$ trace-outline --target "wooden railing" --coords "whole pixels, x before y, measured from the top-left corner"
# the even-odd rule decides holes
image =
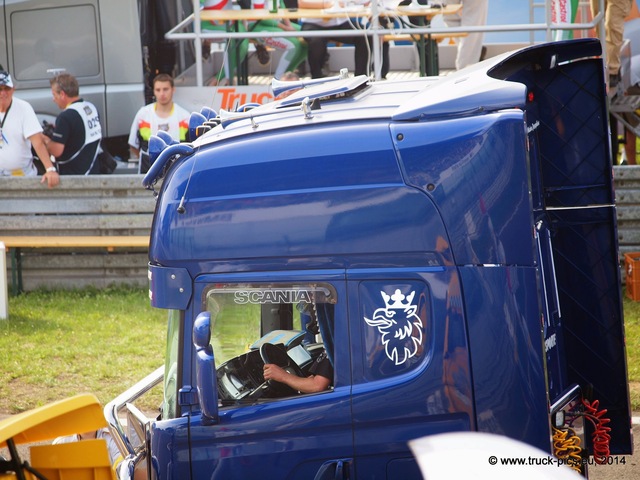
[[[51,190],[40,183],[40,178],[0,177],[0,240],[7,237],[7,267],[11,289],[31,290],[38,287],[74,288],[90,285],[102,287],[112,284],[147,285],[148,242],[155,203],[153,194],[141,186],[142,175],[100,175],[95,176],[62,176],[60,186]]]
[[[624,264],[624,254],[634,252],[640,251],[640,165],[638,166],[620,166],[614,167],[615,189],[616,195],[618,230],[619,254],[621,264]]]

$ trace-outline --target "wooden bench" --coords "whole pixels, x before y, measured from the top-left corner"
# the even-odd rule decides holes
[[[108,251],[113,251],[119,247],[133,247],[144,248],[148,247],[149,241],[149,236],[136,235],[124,236],[4,236],[0,235],[0,241],[4,243],[6,248],[10,249],[29,248],[104,248]]]
[[[383,36],[383,40],[386,42],[394,41],[398,41],[415,42],[419,35],[408,33],[404,33],[400,34],[388,34]],[[430,38],[440,44],[444,39],[448,38],[452,40],[455,38],[460,38],[468,36],[468,33],[464,32],[455,32],[450,33],[438,33],[430,34]]]
[[[418,52],[420,67],[420,71],[421,75],[439,75],[439,68],[437,46],[442,41],[447,38],[458,38],[467,36],[468,32],[452,32],[450,33],[441,33],[423,34],[407,33],[387,34],[380,37],[384,42],[409,42],[416,43],[418,50],[424,49],[424,53],[421,57]],[[341,42],[331,42],[340,48],[343,44]],[[410,32],[409,28],[401,30],[404,32]]]
[[[112,284],[127,284],[143,286],[147,284],[148,242],[156,202],[153,194],[141,186],[142,175],[94,175],[90,176],[62,176],[60,186],[50,189],[40,183],[40,178],[14,177],[0,177],[0,235],[11,255],[12,264],[0,266],[0,275],[12,269],[13,291],[32,290],[38,288],[79,288],[87,286],[102,288]]]
[[[387,42],[396,41],[415,42],[420,35],[416,34],[406,33],[400,33],[396,34],[387,34],[382,36],[383,41]],[[453,38],[459,38],[468,36],[468,32],[453,32],[451,33],[436,33],[428,35],[424,35],[425,38],[430,37],[434,41],[441,43],[444,39],[449,38],[453,40]],[[337,41],[332,42],[337,46],[342,46],[342,43]]]
[[[12,276],[12,282],[14,294],[20,294],[23,290],[21,251],[24,248],[69,248],[73,249],[86,248],[103,248],[112,253],[117,248],[129,247],[138,248],[148,248],[149,242],[148,236],[54,236],[0,236],[0,241],[11,254]],[[3,276],[6,280],[7,275]],[[4,281],[0,278],[0,282]]]
[[[406,29],[404,33],[390,34],[382,36],[384,42],[396,42],[401,41],[412,42],[417,45],[420,67],[420,75],[436,76],[440,74],[439,68],[438,49],[438,44],[446,38],[461,37],[467,36],[466,32],[437,33],[419,34],[411,33],[410,29]]]

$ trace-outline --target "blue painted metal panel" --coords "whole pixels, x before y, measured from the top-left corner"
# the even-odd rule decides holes
[[[203,422],[199,412],[177,419],[154,422],[151,437],[155,468],[159,471],[158,478],[188,478],[191,472],[195,478],[225,479],[232,478],[312,478],[325,461],[353,457],[353,442],[350,400],[351,386],[349,334],[346,313],[347,304],[343,272],[266,272],[229,275],[209,275],[201,277],[195,287],[196,299],[200,299],[204,288],[213,283],[270,283],[284,280],[304,282],[309,280],[330,282],[336,290],[338,300],[335,313],[335,351],[341,353],[335,360],[335,389],[331,392],[270,401],[219,408],[217,423]],[[193,364],[194,353],[190,348],[191,353],[185,352],[186,364]],[[195,385],[195,371],[187,371],[191,377]],[[185,422],[189,422],[190,438],[186,438],[187,428]],[[189,330],[190,320],[186,319],[185,324]]]
[[[353,382],[353,421],[356,456],[355,461],[358,478],[423,478],[414,473],[409,462],[403,463],[404,471],[392,470],[401,466],[394,461],[403,457],[410,458],[407,441],[427,435],[451,431],[467,431],[475,428],[472,384],[468,342],[459,279],[456,268],[450,266],[430,269],[374,269],[348,270],[347,275],[349,286],[352,360]]]
[[[265,404],[220,410],[219,424],[206,426],[199,424],[197,416],[191,421],[191,463],[194,477],[226,480],[230,478],[313,478],[324,461],[353,456],[353,440],[351,432],[350,388],[337,388],[334,392],[296,398]],[[186,457],[181,463],[184,468],[188,465]],[[185,478],[178,475],[171,478]]]
[[[420,253],[436,251],[437,238],[446,238],[433,203],[427,196],[403,183],[386,124],[374,123],[353,127],[348,125],[314,130],[314,149],[308,149],[310,132],[296,129],[281,135],[260,136],[231,144],[215,144],[191,157],[178,167],[165,182],[154,224],[156,233],[151,243],[150,256],[152,263],[186,266],[194,277],[198,272],[189,262],[200,262],[198,269],[208,270],[203,264],[208,260],[231,261],[238,258],[258,260],[264,258],[281,262],[280,269],[298,258],[329,255],[342,257],[334,266],[345,266],[350,258],[366,255]],[[183,195],[187,197],[184,214],[178,213],[177,208]],[[291,145],[285,151],[282,144]]]
[[[449,75],[402,106],[395,112],[392,121],[420,120],[427,120],[439,118],[459,118],[463,116],[475,115],[522,106],[525,100],[525,86],[517,83],[506,84],[501,81],[482,75],[471,75],[466,70]]]
[[[152,462],[158,478],[205,478],[226,480],[230,478],[313,478],[323,462],[338,458],[353,458],[353,444],[350,415],[350,388],[337,388],[334,392],[265,404],[220,410],[218,425],[203,425],[200,413],[172,420],[152,422],[151,445]]]
[[[192,280],[187,270],[183,268],[175,267],[163,267],[156,265],[149,265],[149,272],[150,294],[151,306],[158,308],[175,309],[182,310],[186,309],[191,298],[192,290]]]
[[[404,124],[394,122],[392,129],[408,184],[416,186],[432,197],[446,226],[456,264],[461,265],[493,264],[528,265],[533,264],[533,235],[529,189],[529,168],[526,154],[523,112],[512,110],[503,113],[451,120]]]
[[[527,443],[550,452],[550,429],[543,358],[544,352],[536,270],[532,268],[506,267],[459,268],[468,328],[477,427],[479,431],[501,434]]]
[[[190,474],[189,457],[190,453],[189,432],[189,423],[193,422],[193,417],[186,416],[170,420],[152,422],[150,426],[150,453],[152,470],[156,473],[155,478],[176,478],[187,479],[192,478]],[[172,448],[166,448],[169,444]]]

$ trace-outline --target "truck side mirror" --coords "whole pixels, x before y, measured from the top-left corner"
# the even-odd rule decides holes
[[[210,343],[211,335],[211,316],[210,312],[201,312],[196,319],[193,328],[192,337],[193,343],[196,348],[196,381],[200,406],[203,417],[203,423],[208,424],[216,423],[218,420],[218,407],[217,378],[214,357],[214,353]]]

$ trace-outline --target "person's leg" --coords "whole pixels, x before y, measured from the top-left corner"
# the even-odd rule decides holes
[[[226,48],[224,54],[222,67],[218,73],[214,76],[213,83],[217,85],[221,83],[223,79],[229,79],[229,65],[228,52],[229,42],[225,40]],[[208,21],[201,21],[201,31],[226,31],[227,27],[223,23],[222,25],[213,23]]]
[[[599,0],[590,0],[590,5],[591,15],[593,19],[599,12]],[[599,36],[600,35],[600,31],[598,29],[595,33]],[[605,2],[605,9],[606,7],[606,0]],[[598,27],[597,25],[596,28]]]
[[[620,52],[623,41],[624,25],[624,21],[630,12],[633,0],[608,0],[605,9],[606,52],[608,61],[608,72],[610,76],[617,76],[620,68]]]
[[[307,57],[312,78],[320,78],[324,77],[322,70],[322,68],[327,50],[327,37],[305,37],[308,48],[308,55]],[[323,28],[314,24],[308,23],[303,23],[301,30],[305,31],[322,30]]]
[[[287,48],[285,52],[281,57],[279,64],[276,70],[277,75],[276,78],[278,78],[285,72],[292,72],[307,58],[308,52],[307,45],[305,41],[297,38],[289,37],[285,39],[278,39],[293,46],[291,48]]]
[[[389,42],[379,39],[380,44],[381,58],[377,61],[381,63],[380,65],[380,78],[385,80],[390,68],[389,66],[390,62],[389,57]],[[371,64],[368,68],[367,73],[370,73],[371,75],[375,75],[375,64],[374,51],[375,53],[374,45],[375,37],[368,37],[368,43],[369,43],[367,55],[371,58]],[[358,65],[356,65],[356,69],[358,69]],[[356,53],[356,59],[358,56]]]
[[[456,62],[456,69],[461,69],[469,65],[476,63],[480,60],[484,37],[484,32],[477,32],[475,33],[470,33],[465,37],[461,37],[459,41]],[[462,16],[461,21],[461,26],[481,26],[486,24],[488,12],[488,0],[463,0]]]
[[[381,78],[385,80],[390,68],[389,50],[390,46],[388,41],[382,41],[382,55]],[[386,29],[390,27],[391,21],[386,17],[381,17],[380,20],[381,26]]]
[[[345,37],[338,37],[334,40],[354,45],[355,49],[354,57],[355,65],[355,76],[370,74],[371,55],[370,44],[368,39],[363,29],[362,34]],[[349,22],[345,22],[334,28],[344,30],[352,30],[353,28]]]
[[[232,83],[237,71],[238,60],[243,61],[248,52],[248,39],[228,39],[226,42],[226,48],[224,56],[224,64],[221,69],[214,78],[213,83],[219,85],[226,83]],[[209,22],[203,22],[202,26],[208,30],[221,31],[226,31],[228,26],[222,25],[214,25]],[[247,31],[241,21],[238,25],[238,30],[242,32]]]
[[[233,68],[232,73],[235,74],[239,81],[238,72],[240,66],[245,60],[247,56],[249,48],[249,38],[244,38],[242,39],[237,39],[235,47],[237,51],[230,54],[233,58]],[[247,29],[244,22],[237,22],[237,31],[246,33]]]
[[[304,39],[297,37],[290,39],[294,45],[293,54],[288,60],[288,64],[285,70],[288,71],[294,71],[301,64],[306,60],[308,53],[308,47],[307,43]],[[296,30],[301,31],[301,26],[297,23],[291,21],[291,27]]]
[[[228,47],[225,53],[225,64],[223,70],[220,71],[216,77],[218,84],[221,84],[220,79],[227,79],[228,84],[234,84],[234,80],[238,73],[238,65],[244,61],[248,52],[248,46],[249,42],[248,39],[230,39],[228,42]]]
[[[380,73],[380,79],[386,79],[388,72],[389,74],[390,66],[389,51],[390,47],[389,42],[385,41],[382,41],[382,63]],[[372,73],[373,71],[373,65],[372,67]]]
[[[277,66],[273,74],[275,78],[279,78],[283,75],[285,71],[293,71],[307,56],[307,43],[295,37],[277,37],[277,33],[282,32],[282,29],[277,26],[278,21],[261,21],[259,25],[253,30],[262,31],[269,31],[274,32],[274,36],[263,39],[266,46],[283,51]],[[296,30],[300,30],[300,26],[292,22],[291,27]]]

